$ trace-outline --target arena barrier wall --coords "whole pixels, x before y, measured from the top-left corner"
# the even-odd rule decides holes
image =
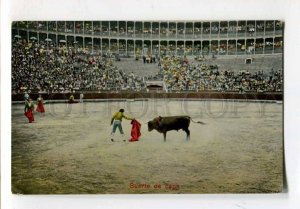
[[[97,92],[84,92],[84,100],[86,101],[90,100],[94,101],[99,100],[123,100],[132,99],[136,100],[153,99],[202,99],[231,100],[268,100],[283,101],[283,93],[279,92],[249,93],[227,92],[191,92],[169,93],[145,92],[118,92],[120,93],[104,92],[99,93]],[[41,94],[44,100],[52,101],[67,101],[71,94],[75,99],[79,101],[80,93],[49,93],[51,94],[44,93],[34,93],[29,96],[34,100],[36,100],[40,94]],[[24,94],[12,94],[12,102],[24,101]]]

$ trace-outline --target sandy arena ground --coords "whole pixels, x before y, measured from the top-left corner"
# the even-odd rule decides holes
[[[250,193],[281,192],[283,181],[283,155],[282,104],[274,103],[269,103],[209,101],[176,101],[150,100],[148,101],[99,102],[86,102],[82,104],[45,104],[46,112],[45,116],[35,115],[35,123],[29,124],[23,113],[23,105],[12,105],[12,187],[13,193],[31,194],[72,194],[135,193]],[[173,131],[167,133],[167,143],[163,142],[163,136],[156,131],[148,132],[146,122],[159,115],[163,116],[172,115],[190,115],[193,119],[203,121],[206,125],[191,123],[190,127],[191,135],[191,141],[185,141],[185,133]],[[126,113],[138,119],[142,124],[142,136],[139,142],[123,142],[121,135],[117,131],[115,143],[110,141],[110,120],[112,113],[121,108],[125,108]],[[131,121],[124,120],[122,124],[126,135],[125,139],[130,139]]]

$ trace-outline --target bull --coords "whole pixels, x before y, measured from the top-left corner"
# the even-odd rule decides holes
[[[163,133],[165,143],[166,141],[166,136],[167,132],[173,130],[177,130],[177,131],[181,129],[186,132],[187,135],[186,138],[188,141],[190,138],[190,132],[189,127],[190,121],[194,122],[195,123],[204,124],[202,125],[206,124],[200,121],[195,121],[189,116],[176,116],[162,117],[160,116],[148,122],[148,130],[149,132],[155,129],[156,130],[160,133]]]

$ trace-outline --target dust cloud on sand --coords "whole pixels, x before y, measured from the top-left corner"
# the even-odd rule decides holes
[[[150,101],[98,102],[88,102],[81,104],[45,104],[46,116],[35,115],[35,120],[34,124],[29,124],[23,113],[23,105],[12,105],[12,193],[33,194],[89,194],[142,193],[252,193],[281,192],[283,184],[283,153],[282,104],[258,102],[212,101],[183,101],[148,100]],[[167,141],[163,143],[163,136],[156,131],[148,132],[146,122],[159,115],[163,116],[174,115],[189,115],[195,120],[203,121],[207,125],[202,125],[194,123],[190,123],[191,141],[186,141],[185,131],[172,131],[167,133]],[[116,133],[115,142],[110,141],[111,128],[110,123],[111,115],[121,108],[125,108],[125,113],[135,118],[142,123],[142,135],[139,142],[129,142],[131,126],[130,121],[126,120],[122,122],[126,135],[123,139],[120,134]]]

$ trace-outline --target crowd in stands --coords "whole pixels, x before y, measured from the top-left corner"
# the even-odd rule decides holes
[[[238,72],[231,69],[218,69],[218,65],[208,65],[202,62],[190,63],[186,57],[176,56],[149,57],[149,63],[157,63],[160,69],[160,73],[147,78],[130,73],[126,73],[116,67],[113,63],[114,59],[108,55],[95,54],[83,49],[66,48],[65,46],[47,45],[43,43],[38,44],[33,41],[27,42],[23,40],[15,40],[12,44],[12,90],[18,93],[30,90],[32,92],[45,92],[49,93],[62,92],[66,93],[70,92],[87,90],[98,91],[133,90],[135,91],[146,90],[146,88],[144,80],[163,80],[167,89],[170,92],[187,91],[219,91],[224,92],[231,91],[240,92],[240,93],[249,91],[256,92],[273,92],[282,91],[283,85],[283,78],[282,71],[276,71],[272,70],[267,73],[260,71],[255,72],[241,71]],[[148,63],[145,55],[142,62]]]
[[[243,71],[235,72],[230,69],[219,70],[217,65],[209,65],[202,63],[194,63],[190,64],[187,58],[172,56],[167,56],[161,59],[161,74],[166,85],[169,91],[180,91],[184,90],[201,91],[209,90],[210,91],[237,91],[241,93],[248,91],[257,92],[273,92],[282,91],[283,85],[283,77],[282,72],[272,70],[268,73],[264,73],[263,71],[259,71],[252,73],[248,71]]]
[[[30,91],[33,92],[46,92],[50,93],[57,92],[72,92],[76,90],[139,90],[144,88],[142,78],[137,76],[132,73],[127,74],[115,67],[110,56],[97,54],[93,54],[83,49],[66,48],[65,46],[47,45],[42,43],[38,44],[33,41],[27,42],[22,40],[12,42],[12,89],[16,92]]]

